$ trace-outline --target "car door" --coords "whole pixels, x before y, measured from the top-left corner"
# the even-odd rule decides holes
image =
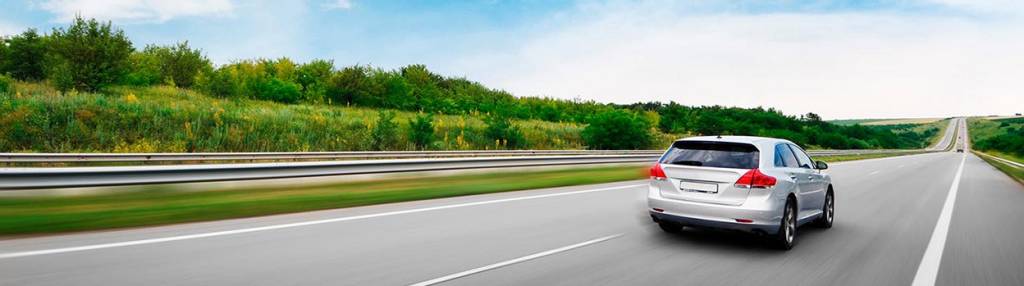
[[[810,215],[820,210],[824,202],[825,191],[821,184],[824,182],[823,177],[818,170],[814,168],[814,163],[810,157],[803,149],[795,145],[787,144],[796,156],[802,173],[798,176],[803,179],[800,186],[802,202],[801,208],[802,216]]]
[[[787,175],[793,180],[796,186],[795,192],[799,199],[801,209],[799,211],[801,215],[804,213],[803,205],[806,200],[803,195],[808,191],[810,181],[806,169],[800,167],[800,164],[795,154],[788,144],[781,143],[776,145],[776,159],[775,166],[785,171]]]

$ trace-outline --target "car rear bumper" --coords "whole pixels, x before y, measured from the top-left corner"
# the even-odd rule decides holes
[[[650,215],[655,222],[671,222],[686,226],[712,228],[719,229],[732,230],[752,233],[773,234],[778,233],[779,225],[771,225],[748,223],[744,223],[705,219],[668,214],[651,210]]]
[[[689,226],[714,228],[766,234],[774,234],[778,231],[780,223],[785,200],[778,201],[770,196],[749,198],[742,205],[736,206],[671,199],[661,197],[656,187],[652,186],[648,196],[648,210],[655,221],[667,221]]]

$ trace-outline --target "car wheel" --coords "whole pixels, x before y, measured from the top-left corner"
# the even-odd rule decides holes
[[[779,229],[775,236],[775,242],[777,247],[784,250],[788,250],[792,248],[795,242],[795,238],[797,227],[795,205],[792,200],[788,200],[785,207],[783,216],[780,223]]]
[[[658,223],[659,227],[664,231],[668,233],[680,233],[683,227],[681,224],[663,221]]]
[[[833,224],[834,218],[834,197],[833,192],[830,191],[826,194],[825,203],[823,204],[822,215],[817,221],[817,225],[822,228],[831,228]]]

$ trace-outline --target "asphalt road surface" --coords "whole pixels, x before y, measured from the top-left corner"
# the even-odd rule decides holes
[[[0,242],[0,285],[408,285],[417,283],[459,285],[1024,285],[1024,187],[969,153],[945,152],[833,164],[831,169],[837,196],[835,227],[826,231],[809,226],[799,229],[796,248],[788,252],[770,248],[757,236],[695,229],[672,235],[664,233],[648,218],[644,201],[647,188],[643,181],[513,192],[194,224],[6,240]]]

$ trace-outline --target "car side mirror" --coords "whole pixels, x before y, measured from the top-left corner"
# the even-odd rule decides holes
[[[828,169],[828,164],[823,161],[816,161],[816,169],[817,169],[821,170]]]

